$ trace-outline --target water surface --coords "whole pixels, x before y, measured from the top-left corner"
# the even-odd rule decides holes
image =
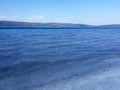
[[[59,81],[71,79],[71,78],[79,76],[81,77],[95,71],[109,67],[112,65],[116,65],[116,63],[120,61],[118,60],[110,60],[113,58],[120,58],[120,29],[0,29],[0,90],[26,90],[30,88],[43,87],[52,83],[58,82]]]

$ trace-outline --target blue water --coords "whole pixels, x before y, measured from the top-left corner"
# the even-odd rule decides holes
[[[103,69],[114,63],[102,63],[109,59],[114,58],[119,58],[120,56],[120,29],[0,29],[0,90],[26,90],[37,87],[42,87],[47,85],[51,83],[72,78],[72,77],[81,76],[81,77],[91,72],[96,71],[103,68]]]

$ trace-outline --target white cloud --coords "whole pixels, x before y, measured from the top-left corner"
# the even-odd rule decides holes
[[[23,18],[23,20],[28,21],[36,22],[37,21],[44,20],[44,16],[30,16]]]
[[[9,18],[11,19],[15,20],[18,19],[19,16],[13,16]]]
[[[14,20],[18,19],[18,16],[0,16],[0,20]]]
[[[33,22],[39,22],[44,20],[44,16],[39,15],[37,16],[27,16],[29,17],[25,16],[27,17],[14,16],[10,16],[0,15],[0,20],[8,20],[13,21],[11,20],[20,21],[26,21],[30,22],[28,21]]]
[[[7,16],[0,16],[0,19],[7,19],[9,17]]]
[[[43,19],[45,17],[43,16],[37,16],[38,19]]]

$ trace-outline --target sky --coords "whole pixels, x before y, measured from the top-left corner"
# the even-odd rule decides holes
[[[42,23],[51,22],[68,23],[72,23],[89,24],[94,25],[113,24],[120,24],[120,0],[0,0],[0,20],[20,21],[31,22],[44,22]]]

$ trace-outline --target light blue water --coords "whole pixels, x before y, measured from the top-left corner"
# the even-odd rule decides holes
[[[98,70],[103,68],[103,69],[107,67],[111,64],[113,64],[114,63],[107,64],[109,63],[102,63],[109,59],[114,58],[119,58],[120,56],[120,29],[0,29],[0,90],[28,90],[28,88],[41,87],[54,82],[72,78],[78,76],[82,76],[89,73],[90,72]]]

